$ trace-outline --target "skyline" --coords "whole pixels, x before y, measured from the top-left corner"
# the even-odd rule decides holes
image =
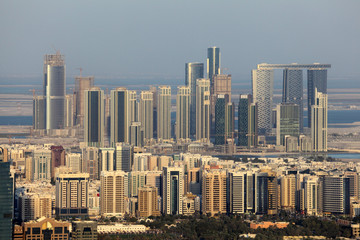
[[[26,78],[41,78],[41,60],[43,55],[54,53],[55,48],[65,55],[67,66],[67,78],[73,79],[79,72],[78,67],[84,68],[83,75],[93,75],[97,79],[139,79],[138,84],[142,83],[141,79],[151,78],[178,81],[184,79],[184,66],[186,62],[201,62],[206,64],[206,48],[216,46],[221,48],[222,56],[222,68],[228,68],[225,73],[232,74],[235,83],[248,84],[251,70],[259,63],[311,63],[318,62],[331,63],[333,67],[329,75],[329,80],[349,79],[349,83],[360,78],[360,71],[356,67],[360,50],[357,44],[360,38],[360,26],[354,24],[350,29],[348,24],[360,21],[356,11],[359,2],[352,1],[346,5],[339,1],[295,2],[279,1],[275,2],[257,1],[247,2],[227,1],[222,3],[201,1],[195,2],[168,3],[164,1],[133,3],[110,2],[106,4],[87,1],[57,3],[48,7],[41,2],[33,3],[4,1],[0,18],[0,28],[5,34],[1,41],[0,49],[3,54],[0,60],[0,84],[5,84],[7,78],[16,76]],[[64,17],[54,17],[52,9],[56,9]]]

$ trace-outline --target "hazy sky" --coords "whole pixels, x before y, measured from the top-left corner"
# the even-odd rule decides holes
[[[179,79],[179,84],[183,84],[185,62],[199,61],[205,63],[207,46],[220,46],[222,57],[222,67],[227,68],[226,73],[233,74],[233,82],[250,81],[250,70],[256,67],[257,63],[311,63],[316,62],[331,63],[333,67],[329,72],[329,79],[356,79],[360,80],[360,0],[307,0],[303,1],[283,0],[279,1],[269,0],[230,1],[222,0],[183,0],[179,1],[165,0],[112,0],[68,0],[55,1],[47,0],[0,0],[0,83],[4,84],[6,78],[13,76],[41,78],[44,54],[51,54],[58,50],[65,55],[68,78],[78,74],[77,68],[82,67],[84,75],[93,75],[97,78],[144,78],[155,77],[169,79]]]

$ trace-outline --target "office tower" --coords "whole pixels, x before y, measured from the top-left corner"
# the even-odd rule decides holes
[[[328,118],[327,107],[328,99],[327,94],[321,93],[323,92],[318,92],[316,88],[315,90],[315,101],[314,105],[311,106],[311,113],[312,111],[311,118],[312,123],[311,126],[312,150],[316,152],[326,152],[327,150],[327,130]]]
[[[274,70],[267,70],[257,69],[252,71],[252,88],[253,102],[257,104],[258,112],[258,133],[262,135],[266,134],[270,132],[272,127],[271,124],[272,102],[273,100],[273,92]]]
[[[227,207],[226,203],[227,201],[227,189],[226,184],[227,180],[226,171],[220,170],[214,170],[210,171],[204,171],[202,178],[202,214],[211,214],[211,216],[218,214],[226,213]]]
[[[66,155],[66,166],[71,169],[72,172],[77,173],[83,172],[82,163],[82,157],[80,153],[70,153]]]
[[[38,129],[46,129],[46,119],[45,110],[46,98],[43,96],[34,96],[33,101],[33,128],[37,130]]]
[[[88,146],[103,147],[104,143],[104,120],[105,122],[104,115],[104,95],[103,91],[96,87],[94,87],[89,90],[85,90],[84,114],[84,142],[86,142]]]
[[[317,215],[320,213],[319,202],[319,198],[321,193],[319,191],[319,178],[316,176],[308,176],[304,178],[304,180],[305,206],[306,214],[309,215]]]
[[[210,79],[211,85],[212,87],[213,85],[213,76],[217,74],[220,74],[221,66],[221,59],[220,48],[218,48],[214,46],[215,47],[212,47],[208,48],[207,57],[207,78]]]
[[[114,171],[115,169],[115,148],[101,148],[100,147],[99,152],[101,171],[99,172],[106,171]]]
[[[84,217],[88,216],[88,200],[89,178],[89,173],[68,173],[66,174],[58,174],[56,177],[56,201],[55,210],[56,216],[61,217]]]
[[[129,197],[137,197],[138,195],[138,189],[141,187],[145,186],[146,182],[146,172],[144,171],[131,171],[129,174],[129,180],[128,178],[129,188]]]
[[[101,188],[100,195],[100,214],[104,216],[109,215],[120,215],[125,213],[125,188],[127,188],[127,173],[120,171],[102,171],[100,179]]]
[[[235,107],[234,103],[230,102],[229,101],[226,105],[225,114],[225,134],[226,140],[231,139],[233,140],[234,139],[235,123]]]
[[[158,96],[157,117],[157,136],[158,140],[164,140],[171,139],[171,90],[170,86],[160,86],[158,92]]]
[[[0,162],[0,180],[1,184],[0,189],[0,239],[12,239],[12,224],[14,204],[14,185],[13,178],[10,172],[10,162]]]
[[[215,145],[223,145],[226,143],[225,134],[225,120],[226,104],[226,100],[224,95],[218,95],[216,100],[215,109]]]
[[[82,149],[82,172],[87,173],[89,173],[90,180],[98,180],[100,176],[99,165],[99,149],[95,147],[87,147]]]
[[[58,52],[53,55],[44,55],[44,95],[46,98],[46,102],[45,104],[46,108],[45,112],[46,116],[46,130],[57,129],[64,129],[65,111],[65,100],[66,88],[65,65],[64,56]]]
[[[150,91],[141,91],[140,98],[140,113],[139,111],[141,125],[144,132],[144,138],[148,140],[152,139],[153,137],[153,109],[153,93]]]
[[[147,186],[141,187],[138,190],[138,207],[139,215],[140,217],[159,216],[160,214],[159,208],[157,202],[157,195],[158,197],[157,189],[156,187],[145,185]]]
[[[110,112],[110,98],[109,91],[110,90],[106,89],[105,102],[104,107],[105,105],[105,132],[107,139],[110,139],[110,135],[111,126],[110,128],[111,123]]]
[[[210,81],[207,79],[199,79],[197,80],[196,91],[196,140],[209,141],[210,139]]]
[[[157,189],[157,193],[158,195],[162,195],[162,171],[148,171],[146,174],[146,185],[156,187]]]
[[[262,214],[266,213],[270,215],[271,214],[276,214],[277,212],[278,198],[278,189],[277,182],[276,173],[268,170],[264,170],[256,175],[256,208],[257,208],[256,212],[260,214],[262,213]]]
[[[52,197],[51,195],[47,195],[36,193],[29,193],[25,192],[23,195],[19,196],[18,205],[19,212],[20,218],[23,221],[34,220],[43,217],[48,217],[48,218],[52,217]]]
[[[258,143],[258,109],[257,104],[252,103],[250,105],[248,121],[248,147],[256,147]]]
[[[213,85],[212,85],[210,90],[211,94],[211,103],[210,101],[211,109],[211,114],[210,112],[211,118],[211,133],[214,134],[215,132],[215,107],[218,94],[219,95],[225,95],[227,102],[225,103],[231,102],[231,75],[223,74],[218,74],[213,76]]]
[[[350,214],[350,179],[345,177],[337,176],[324,176],[323,181],[323,212],[328,212],[334,214]]]
[[[229,206],[229,212],[234,214],[245,213],[246,209],[245,205],[246,199],[246,194],[252,194],[246,192],[246,174],[243,172],[229,172],[229,188],[228,192]]]
[[[64,126],[65,128],[69,128],[73,127],[74,114],[73,101],[74,96],[71,94],[69,94],[65,96],[65,109],[64,122]]]
[[[141,128],[141,122],[132,122],[130,126],[130,134],[129,132],[130,140],[129,138],[130,145],[140,147],[142,147],[143,143],[143,132]]]
[[[128,106],[129,108],[128,99],[128,91],[124,88],[119,88],[111,91],[111,121],[110,142],[112,147],[114,147],[116,143],[122,142],[127,143],[129,138],[128,134],[130,125],[129,124],[129,113]]]
[[[251,212],[255,213],[257,209],[257,174],[250,172],[246,172],[246,177],[245,175],[246,180],[245,189],[245,211],[247,212]]]
[[[358,198],[359,194],[359,176],[357,172],[346,171],[344,175],[344,177],[349,178],[349,191],[350,197],[353,197]]]
[[[127,172],[131,171],[133,153],[131,145],[124,143],[117,143],[115,149],[115,163],[114,170],[121,170]]]
[[[307,89],[308,97],[307,95],[308,105],[308,126],[310,129],[312,122],[311,123],[312,116],[311,107],[312,105],[316,105],[316,91],[325,94],[327,93],[327,69],[314,66],[313,67],[313,68],[308,69],[307,74]]]
[[[96,240],[98,239],[97,226],[97,222],[93,221],[73,221],[72,224],[72,238],[70,239],[77,240]]]
[[[56,167],[65,166],[65,149],[61,146],[52,146],[50,147],[51,153],[51,179],[55,179],[55,169]]]
[[[197,195],[201,195],[201,178],[200,173],[201,175],[200,168],[192,168],[187,170],[187,180],[185,188],[185,192],[190,192]]]
[[[50,180],[51,178],[51,150],[43,149],[41,150],[34,150],[33,155],[33,180]]]
[[[80,125],[80,127],[83,127],[84,121],[84,102],[85,90],[89,90],[94,87],[94,78],[95,77],[91,76],[86,77],[79,76],[75,77],[75,93],[74,91],[75,97],[75,102],[76,100],[75,107],[75,123],[76,125]]]
[[[280,180],[280,205],[282,209],[291,210],[295,210],[296,194],[296,179],[294,174],[289,174],[291,175],[282,176]]]
[[[185,66],[185,85],[189,87],[190,87],[191,96],[190,105],[190,135],[192,136],[196,134],[196,80],[198,79],[202,79],[204,76],[204,67],[203,63],[186,63]]]
[[[52,218],[41,218],[34,221],[24,222],[23,225],[23,239],[69,239],[70,237],[70,223],[67,221],[58,221]]]
[[[303,71],[298,69],[295,69],[287,68],[283,70],[283,81],[282,102],[285,103],[290,103],[297,104],[299,107],[299,116],[300,132],[303,132],[303,77]]]
[[[128,90],[128,103],[129,119],[129,123],[140,121],[138,119],[139,104],[137,101],[137,94],[135,90]]]
[[[163,213],[166,214],[177,215],[182,214],[183,196],[183,189],[184,183],[183,185],[184,177],[183,168],[179,167],[163,167],[163,193],[162,197],[163,199]]]
[[[252,101],[252,96],[249,94],[242,94],[239,96],[238,115],[238,145],[241,146],[248,146],[249,130],[249,123],[250,115],[249,117],[250,109],[250,105]]]
[[[177,140],[182,139],[189,139],[190,137],[190,108],[191,94],[190,87],[186,86],[179,86],[178,88],[176,105],[176,138]]]
[[[291,103],[282,103],[277,105],[277,119],[276,134],[277,132],[276,139],[276,144],[285,146],[285,136],[288,135],[293,136],[298,138],[300,133],[299,112],[299,105]]]

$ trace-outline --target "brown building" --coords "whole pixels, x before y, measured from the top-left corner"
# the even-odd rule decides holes
[[[56,167],[65,166],[65,149],[61,146],[52,146],[50,147],[51,153],[51,178],[54,179],[55,177],[55,169]]]
[[[139,216],[142,217],[155,216],[159,216],[160,212],[158,207],[157,198],[158,193],[157,192],[157,188],[152,186],[143,186],[145,187],[140,187],[138,190],[138,208]]]
[[[227,197],[226,178],[226,171],[222,170],[211,170],[209,171],[205,171],[203,175],[202,182],[202,210],[203,214],[209,214],[214,215],[220,213],[226,213],[226,201]]]
[[[52,240],[65,240],[69,239],[69,231],[70,223],[65,221],[56,221],[55,219],[43,217],[35,221],[31,221],[23,223],[22,230],[23,228],[23,238],[21,239],[28,240],[33,240],[38,239],[43,240],[47,239]],[[14,231],[14,237],[16,235],[17,239],[20,239],[20,230],[17,226]]]

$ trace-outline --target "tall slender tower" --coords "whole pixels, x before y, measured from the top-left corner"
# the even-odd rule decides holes
[[[148,140],[149,140],[153,138],[153,93],[150,91],[141,91],[140,98],[140,113],[139,111],[141,126],[144,132],[144,138]]]
[[[114,147],[116,143],[121,142],[128,142],[129,123],[128,98],[128,91],[124,88],[119,88],[111,91],[111,121],[110,142],[112,147]]]
[[[315,101],[314,105],[311,106],[311,127],[312,147],[313,151],[318,152],[326,152],[327,150],[327,130],[328,118],[327,107],[328,99],[327,94],[320,92],[319,93],[317,89],[315,89]]]
[[[272,108],[273,96],[273,89],[274,73],[272,69],[268,70],[261,69],[252,70],[252,83],[253,103],[257,103],[258,109],[258,126],[259,134],[266,134],[270,132],[272,128],[271,121]]]
[[[202,212],[206,214],[210,213],[212,216],[219,213],[226,213],[227,209],[227,180],[226,171],[220,170],[215,170],[211,171],[205,171],[203,174],[202,179]]]
[[[12,239],[12,219],[14,218],[13,214],[14,206],[14,182],[10,172],[10,162],[0,162],[0,180],[1,184],[0,191],[0,200],[1,198],[0,205],[0,239]]]
[[[91,89],[94,85],[94,77],[92,76],[85,77],[79,76],[78,75],[75,79],[75,97],[76,101],[75,106],[75,123],[76,125],[80,125],[80,127],[82,127],[84,122],[84,96],[85,90],[87,90]]]
[[[163,213],[168,214],[177,215],[182,214],[183,197],[184,177],[183,168],[179,167],[164,167],[163,170]]]
[[[282,102],[285,103],[293,103],[298,105],[299,107],[299,113],[298,111],[299,116],[300,132],[304,131],[303,130],[303,73],[302,69],[295,69],[287,68],[283,70],[283,83]]]
[[[170,86],[160,86],[159,88],[158,95],[157,124],[157,137],[159,140],[162,139],[171,139],[171,90]]]
[[[185,85],[190,87],[191,96],[190,109],[190,133],[192,136],[195,135],[196,131],[196,80],[204,77],[204,64],[202,63],[186,63],[185,66]]]
[[[210,139],[210,80],[206,79],[198,79],[197,81],[196,94],[196,139],[198,140],[202,140],[209,141]]]
[[[127,175],[124,171],[102,171],[100,179],[101,188],[100,195],[100,211],[101,215],[115,215],[125,213],[125,190],[126,186],[125,186]]]
[[[58,52],[53,55],[45,55],[44,60],[44,95],[46,98],[46,111],[45,109],[46,117],[46,130],[57,129],[64,129],[65,111],[65,104],[66,84],[65,67],[65,63],[64,56]]]
[[[85,114],[84,121],[84,140],[88,146],[103,147],[104,143],[104,92],[97,87],[94,87],[89,90],[85,90],[85,107],[84,116]]]
[[[226,100],[224,95],[218,95],[216,100],[215,109],[215,144],[218,145],[224,145],[226,141],[225,140],[225,124],[226,104]]]
[[[282,103],[277,105],[276,112],[277,116],[276,125],[276,144],[285,146],[285,136],[288,135],[293,136],[298,138],[300,134],[299,111],[300,111],[299,106],[299,105],[292,103]]]
[[[43,96],[34,96],[33,101],[33,128],[36,129],[46,129],[46,119],[45,110],[46,98]]]
[[[221,63],[221,59],[220,48],[213,46],[215,47],[212,47],[208,48],[207,57],[207,78],[210,79],[211,85],[212,87],[213,85],[213,76],[217,74],[220,74]]]
[[[178,89],[177,98],[176,119],[176,139],[189,139],[190,137],[190,87],[188,86],[179,86]]]
[[[242,94],[239,96],[238,115],[238,145],[241,146],[248,146],[248,141],[249,121],[249,111],[250,105],[252,101],[252,95],[248,94]]]
[[[321,92],[325,94],[327,93],[327,69],[321,68],[312,68],[307,70],[307,78],[308,90],[307,88],[308,94],[308,126],[310,129],[311,125],[311,118],[312,120],[311,114],[312,116],[311,107],[312,105],[316,104],[316,99],[315,90],[316,88],[318,92]]]
[[[129,124],[131,125],[132,122],[137,122],[138,120],[139,103],[137,101],[137,94],[135,90],[128,90],[128,96],[129,98],[128,102],[129,108]]]

